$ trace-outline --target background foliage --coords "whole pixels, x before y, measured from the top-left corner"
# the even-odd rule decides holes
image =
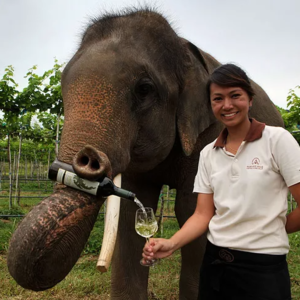
[[[288,109],[286,110],[283,109],[278,107],[277,108],[281,114],[284,121],[285,127],[286,129],[290,131],[298,142],[300,145],[300,95],[299,97],[300,91],[300,87],[299,85],[294,88],[295,89],[290,89],[287,98],[287,105]]]

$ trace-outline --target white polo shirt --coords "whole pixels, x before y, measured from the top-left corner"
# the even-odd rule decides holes
[[[218,246],[226,247],[247,252],[273,254],[288,254],[289,246],[288,238],[285,228],[286,220],[288,187],[300,182],[300,148],[297,142],[289,132],[282,128],[269,126],[252,119],[249,132],[235,155],[225,150],[225,143],[228,132],[225,128],[218,138],[203,149],[200,154],[199,164],[194,186],[194,193],[214,193],[215,214],[209,224],[208,238],[210,242]]]

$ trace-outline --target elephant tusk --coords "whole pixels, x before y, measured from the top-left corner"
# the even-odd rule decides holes
[[[117,235],[119,218],[120,206],[120,197],[112,195],[107,198],[106,214],[105,219],[105,225],[102,245],[99,257],[97,263],[97,269],[102,273],[107,272],[110,265],[115,245]],[[119,174],[113,179],[115,186],[121,187],[121,174]]]

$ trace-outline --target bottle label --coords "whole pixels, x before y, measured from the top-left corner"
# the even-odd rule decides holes
[[[63,177],[65,173],[65,170],[59,168],[58,170],[57,177],[56,181],[60,183],[63,183]]]
[[[84,191],[91,194],[96,195],[99,184],[98,182],[94,182],[83,179],[79,177],[75,174],[71,172],[67,171],[65,173],[64,181],[63,183],[68,186],[72,187],[76,189]]]

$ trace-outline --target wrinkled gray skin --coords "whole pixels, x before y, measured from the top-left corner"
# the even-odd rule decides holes
[[[59,160],[71,164],[80,176],[94,180],[104,173],[114,176],[119,173],[123,174],[123,187],[134,192],[144,205],[156,209],[161,187],[165,184],[177,190],[175,213],[181,227],[195,209],[197,195],[192,193],[194,178],[196,174],[200,150],[207,144],[215,139],[221,130],[221,125],[214,120],[204,86],[208,76],[220,63],[188,41],[179,37],[161,15],[147,9],[138,11],[127,11],[122,15],[106,15],[93,22],[84,33],[80,47],[63,72],[62,83],[65,119],[59,155]],[[66,276],[76,262],[86,242],[104,199],[89,196],[62,186],[29,213],[13,236],[9,249],[8,264],[10,273],[22,287],[39,291],[52,287]],[[145,240],[136,234],[134,227],[134,215],[137,207],[132,201],[122,200],[121,205],[119,231],[112,264],[111,299],[130,300],[147,299],[148,268],[140,266],[139,262]],[[198,293],[199,271],[206,241],[204,236],[181,249],[182,263],[180,282],[180,299],[196,299]],[[256,95],[253,102],[252,116],[271,125],[284,125],[275,107],[261,88],[253,82]]]

